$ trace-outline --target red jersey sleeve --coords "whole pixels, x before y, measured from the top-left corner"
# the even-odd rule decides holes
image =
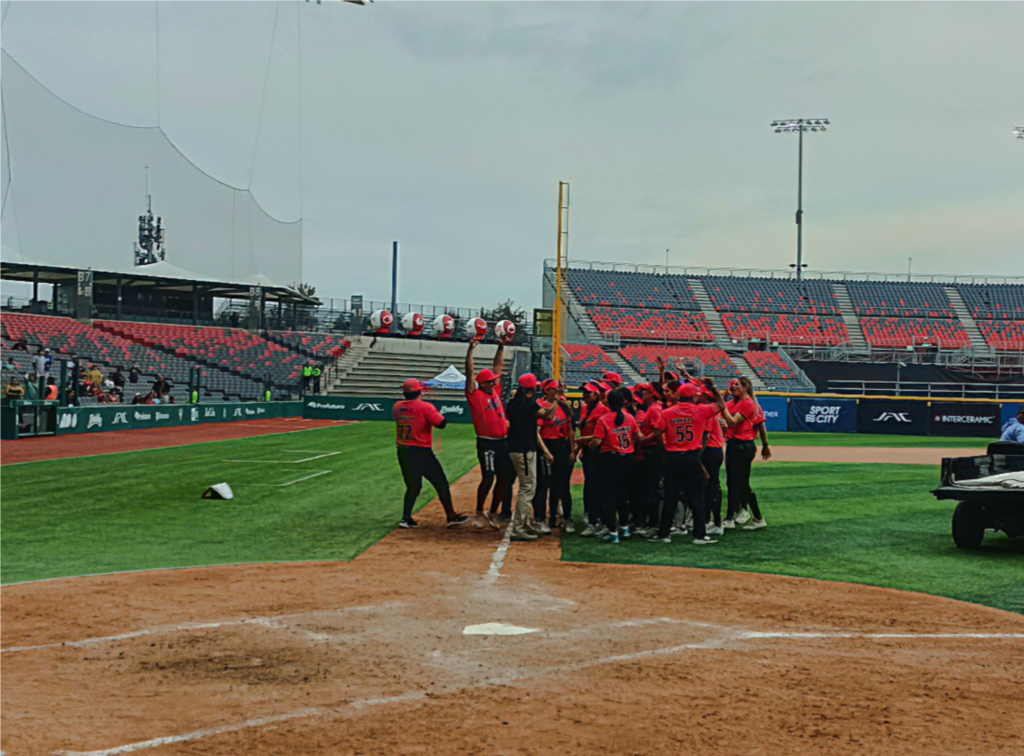
[[[436,406],[424,401],[426,418],[432,427],[439,427],[444,422],[445,418],[436,407]]]

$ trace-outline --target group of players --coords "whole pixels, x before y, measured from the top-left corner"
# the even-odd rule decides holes
[[[759,436],[763,460],[771,457],[764,416],[747,378],[734,378],[724,393],[710,379],[696,380],[681,366],[673,373],[659,357],[659,379],[627,388],[619,374],[611,372],[582,386],[583,403],[577,419],[565,397],[565,385],[555,380],[539,381],[532,373],[523,374],[506,407],[499,395],[505,343],[499,343],[491,369],[474,370],[475,341],[469,344],[466,359],[466,393],[476,433],[480,476],[473,527],[499,529],[509,520],[512,541],[533,541],[557,528],[573,534],[571,483],[576,461],[583,462],[585,527],[581,535],[615,543],[635,535],[657,543],[671,543],[672,535],[691,536],[694,544],[707,545],[733,527],[757,530],[767,526],[749,479]],[[413,378],[403,384],[404,400],[395,404],[399,464],[407,487],[401,528],[419,527],[411,514],[425,477],[434,487],[446,513],[449,527],[465,526],[471,519],[455,511],[446,475],[432,450],[432,430],[447,425],[444,416],[421,397],[426,387]],[[724,498],[720,478],[724,464],[728,495]],[[513,483],[519,481],[518,497],[513,508]]]

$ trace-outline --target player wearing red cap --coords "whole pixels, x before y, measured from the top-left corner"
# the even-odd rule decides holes
[[[533,521],[533,502],[537,485],[537,462],[538,452],[544,456],[549,464],[555,461],[540,434],[539,420],[549,420],[555,415],[556,406],[542,407],[537,400],[536,393],[540,383],[535,374],[527,373],[519,378],[517,391],[508,404],[509,431],[508,436],[508,449],[520,487],[511,525],[511,541],[535,541],[539,535],[550,533],[550,528]]]
[[[602,382],[609,385],[613,389],[622,387],[624,382],[622,376],[616,372],[612,371],[606,371],[602,377]]]
[[[573,533],[571,483],[574,429],[572,411],[565,399],[564,384],[552,378],[541,383],[544,398],[537,401],[542,408],[555,407],[555,415],[550,418],[541,418],[538,422],[540,426],[540,435],[554,459],[550,464],[544,456],[538,459],[537,490],[534,500],[534,518],[542,532],[546,528],[556,527],[560,510],[562,529],[569,534]]]
[[[761,529],[768,526],[761,512],[756,494],[752,490],[750,482],[751,469],[756,453],[755,437],[761,436],[762,446],[762,458],[767,461],[772,457],[765,427],[765,417],[755,399],[753,388],[748,378],[740,377],[731,381],[729,390],[732,395],[728,410],[736,419],[736,423],[730,423],[731,429],[726,445],[726,473],[728,488],[728,508],[726,520],[722,522],[725,529],[733,528],[739,522],[738,518],[745,507],[749,506],[754,519],[744,528],[750,530]]]
[[[479,343],[475,340],[470,340],[466,357],[466,384],[465,391],[477,436],[477,453],[482,475],[477,491],[476,512],[474,526],[480,528],[488,526],[499,528],[498,509],[502,508],[502,515],[511,515],[511,501],[504,501],[515,475],[507,445],[508,425],[500,393],[500,382],[503,365],[503,341],[498,344],[492,368],[475,373],[473,353]],[[484,504],[493,485],[494,490],[489,513],[484,514]]]
[[[636,420],[625,408],[630,393],[628,389],[618,388],[611,391],[608,400],[608,411],[597,420],[592,438],[588,443],[589,448],[599,451],[603,530],[599,534],[606,543],[619,543],[620,538],[628,538],[630,534],[629,524],[630,518],[629,493],[630,480],[636,447],[640,440],[639,427]]]
[[[639,489],[634,507],[634,525],[646,536],[653,536],[660,523],[660,491],[663,474],[665,452],[660,432],[655,435],[655,429],[660,423],[663,411],[661,386],[657,381],[650,384],[641,384],[643,391],[643,398],[636,415],[642,439],[638,448],[638,461],[637,478],[639,482]]]
[[[598,452],[588,446],[593,437],[597,422],[609,409],[601,400],[605,390],[599,383],[590,382],[581,387],[584,403],[579,419],[580,435],[577,441],[577,453],[582,461],[584,476],[584,488],[583,492],[586,527],[581,534],[584,537],[591,537],[599,533],[601,516],[599,493],[597,477]]]
[[[665,474],[665,499],[658,533],[651,542],[671,543],[670,533],[679,500],[684,495],[693,508],[694,532],[694,543],[701,545],[715,543],[706,533],[704,505],[705,472],[700,461],[703,444],[703,432],[708,419],[722,413],[729,417],[721,396],[714,392],[715,404],[700,405],[693,402],[700,390],[695,384],[672,381],[666,385],[667,391],[675,395],[677,403],[666,409],[655,428],[663,432],[666,451]],[[704,381],[708,389],[714,389],[713,381],[709,378]]]
[[[434,428],[442,429],[446,427],[447,421],[434,405],[420,399],[424,388],[417,379],[407,379],[403,385],[404,400],[395,404],[393,410],[397,432],[397,456],[406,488],[402,518],[399,524],[400,528],[419,528],[418,524],[412,517],[413,509],[422,487],[422,481],[424,477],[435,489],[447,516],[447,527],[464,525],[470,518],[456,513],[453,507],[449,484],[444,471],[432,448]]]

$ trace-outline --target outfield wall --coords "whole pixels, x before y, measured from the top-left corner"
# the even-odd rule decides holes
[[[1003,422],[1016,414],[1021,405],[1016,403],[927,401],[901,398],[761,395],[757,399],[766,415],[768,432],[784,431],[978,437],[998,438]],[[306,418],[366,421],[390,421],[395,400],[382,398],[319,396],[306,398],[303,413]],[[467,402],[463,401],[434,402],[451,423],[472,423]],[[570,397],[570,404],[578,411],[581,399]]]
[[[302,401],[288,402],[264,402],[226,403],[187,405],[105,405],[82,407],[66,407],[57,409],[56,434],[84,433],[184,426],[213,423],[301,416],[303,410]]]

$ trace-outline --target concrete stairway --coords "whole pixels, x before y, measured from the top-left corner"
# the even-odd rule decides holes
[[[617,370],[623,377],[627,385],[634,385],[645,381],[644,379],[629,362],[616,352],[610,351],[605,351],[608,355],[617,366]]]
[[[856,352],[870,353],[870,349],[865,338],[851,298],[846,285],[839,282],[833,282],[832,286],[836,297],[836,302],[850,338],[850,347]]]
[[[944,286],[944,290],[948,297],[955,313],[962,324],[971,342],[971,346],[982,354],[992,352],[970,311],[964,302],[958,290],[951,286]]]
[[[728,333],[701,280],[693,277],[687,280],[709,325],[710,330],[719,348],[724,348],[732,343]]]
[[[370,348],[371,338],[361,337],[367,341],[366,352],[344,372],[332,380],[327,393],[331,395],[401,399],[401,385],[408,377],[425,381],[434,377],[452,365],[463,372],[466,348],[466,343],[416,342],[405,339],[379,339]],[[474,354],[476,370],[492,366],[496,345],[483,345]],[[437,390],[429,395],[438,401],[454,400],[462,397],[463,392]],[[514,349],[505,348],[505,374],[510,372]]]
[[[730,360],[735,364],[740,375],[749,379],[755,391],[761,391],[765,389],[766,385],[760,378],[741,353],[729,353]]]

